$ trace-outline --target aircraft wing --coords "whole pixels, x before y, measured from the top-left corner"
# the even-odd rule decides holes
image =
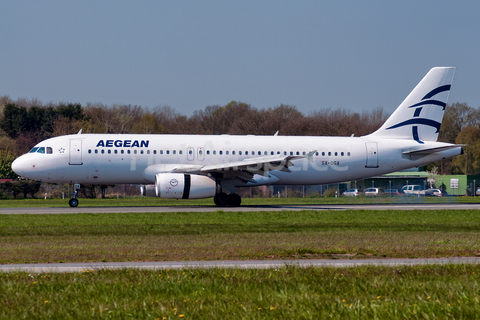
[[[316,150],[305,155],[291,156],[285,156],[277,155],[260,157],[245,159],[241,161],[210,165],[207,165],[200,168],[196,168],[181,170],[176,170],[176,172],[195,173],[205,174],[208,173],[222,173],[230,178],[237,178],[246,182],[256,182],[252,178],[254,174],[260,174],[268,178],[268,171],[277,171],[290,172],[288,167],[293,166],[292,160],[301,159],[307,159],[312,160],[313,156],[316,152]]]

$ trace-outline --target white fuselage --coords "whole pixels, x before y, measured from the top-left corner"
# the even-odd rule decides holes
[[[235,187],[271,184],[282,185],[309,185],[333,183],[360,179],[420,166],[448,157],[452,157],[461,153],[460,147],[442,151],[419,157],[412,157],[402,152],[423,148],[435,148],[448,145],[440,142],[422,142],[399,139],[372,139],[368,137],[265,136],[209,135],[158,135],[114,134],[79,134],[52,138],[41,142],[36,147],[51,147],[52,153],[28,153],[18,158],[13,165],[15,172],[29,179],[58,183],[105,184],[150,184],[156,181],[144,173],[148,166],[156,165],[157,172],[168,172],[179,166],[203,167],[209,165],[222,164],[275,155],[303,155],[315,150],[314,158],[292,160],[293,165],[286,171],[271,171],[266,175],[254,175],[254,182],[235,181]]]

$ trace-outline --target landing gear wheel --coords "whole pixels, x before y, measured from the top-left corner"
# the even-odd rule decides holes
[[[230,194],[229,196],[228,194],[228,198],[227,205],[230,207],[236,207],[240,206],[241,202],[241,197],[237,194]]]
[[[229,197],[223,192],[216,195],[215,195],[214,199],[214,203],[218,206],[223,207],[227,206],[227,204]]]
[[[70,207],[77,207],[79,203],[78,199],[74,198],[73,198],[69,200],[69,203]]]

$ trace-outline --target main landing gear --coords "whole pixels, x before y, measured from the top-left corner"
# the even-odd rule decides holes
[[[240,206],[241,202],[241,197],[237,194],[233,193],[228,195],[226,193],[222,192],[217,194],[214,198],[214,202],[217,206],[224,207],[228,206],[229,207],[236,207]]]

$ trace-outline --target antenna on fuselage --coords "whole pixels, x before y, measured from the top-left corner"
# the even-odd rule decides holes
[[[83,129],[80,129],[78,133],[76,134],[81,134]]]
[[[274,136],[278,136],[279,132],[278,130],[274,135]]]

